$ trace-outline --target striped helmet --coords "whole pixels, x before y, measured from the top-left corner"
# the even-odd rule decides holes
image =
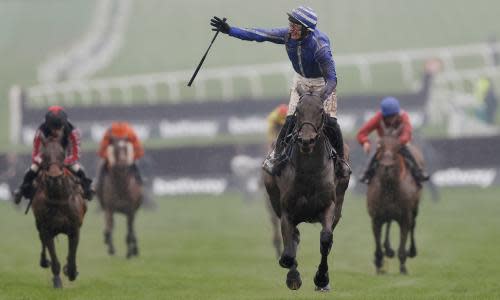
[[[317,16],[313,9],[309,8],[311,7],[300,6],[300,7],[294,9],[289,13],[287,13],[288,16],[296,20],[310,31],[314,31],[316,27],[317,23]]]

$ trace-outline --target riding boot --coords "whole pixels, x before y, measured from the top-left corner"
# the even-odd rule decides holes
[[[16,190],[13,195],[14,197],[14,202],[18,205],[24,196],[27,199],[32,199],[34,195],[35,191],[35,189],[33,186],[33,182],[36,177],[38,173],[30,168],[25,174],[21,185],[20,188],[16,189]]]
[[[296,119],[294,115],[286,116],[286,120],[278,135],[277,140],[275,144],[275,149],[267,156],[262,165],[262,168],[271,175],[279,175],[287,160],[287,156],[285,152],[287,143],[286,138],[293,130],[295,126]]]
[[[377,153],[373,154],[369,161],[368,165],[360,179],[360,182],[367,184],[369,184],[375,173],[377,162],[376,158],[376,154]]]
[[[339,125],[337,121],[337,118],[328,116],[326,117],[325,132],[327,137],[330,143],[335,150],[337,155],[336,160],[336,176],[342,178],[348,178],[352,172],[351,171],[351,167],[345,159],[344,154],[344,146],[342,133]]]
[[[97,174],[96,178],[93,183],[94,185],[94,190],[96,191],[97,195],[102,195],[103,182],[105,174],[106,174],[107,170],[107,161],[102,159],[99,165]]]
[[[92,185],[92,180],[86,176],[86,175],[83,170],[83,169],[80,168],[75,174],[80,180],[81,185],[83,189],[84,194],[83,197],[89,201],[91,201],[95,193],[95,192],[92,188],[91,183]]]
[[[402,148],[401,146],[400,152],[405,159],[406,162],[410,169],[411,174],[420,186],[421,182],[429,180],[430,176],[422,169],[419,166],[411,152],[405,144]]]
[[[143,180],[138,168],[137,164],[135,163],[133,163],[130,167],[131,170],[134,175],[137,182],[138,183],[141,185],[143,184]]]

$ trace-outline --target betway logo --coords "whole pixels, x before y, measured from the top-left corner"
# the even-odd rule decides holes
[[[492,185],[496,177],[497,171],[496,169],[467,169],[451,168],[435,172],[432,176],[432,180],[436,185],[441,186],[455,186],[474,185],[479,186],[484,188]]]
[[[175,195],[198,194],[210,194],[217,195],[221,194],[226,191],[228,183],[226,179],[222,178],[210,178],[202,179],[182,178],[167,180],[159,178],[155,178],[153,182],[153,193],[160,196],[165,195]]]
[[[163,138],[181,137],[190,136],[194,136],[213,137],[217,135],[219,128],[219,124],[215,121],[198,121],[182,120],[177,122],[173,122],[162,120],[159,125],[160,136]]]

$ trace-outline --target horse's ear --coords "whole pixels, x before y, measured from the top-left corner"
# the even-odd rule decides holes
[[[301,97],[305,94],[307,93],[307,92],[304,87],[303,85],[299,84],[298,84],[296,89],[299,96],[300,97]]]

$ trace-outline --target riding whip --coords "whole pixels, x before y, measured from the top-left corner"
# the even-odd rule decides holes
[[[211,47],[218,35],[220,31],[221,30],[217,30],[209,46],[203,56],[197,67],[192,76],[187,86],[191,86],[206,57]],[[223,18],[223,22],[225,22],[227,18]]]

